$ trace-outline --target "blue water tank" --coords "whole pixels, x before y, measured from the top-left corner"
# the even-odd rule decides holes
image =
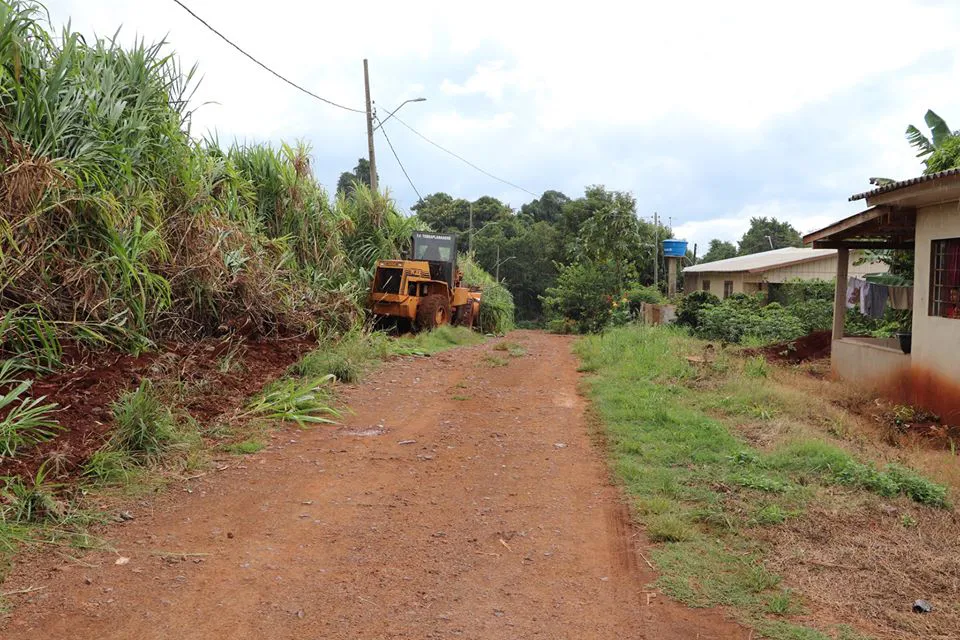
[[[687,241],[674,239],[663,240],[663,253],[665,257],[683,258],[686,254],[687,246]]]

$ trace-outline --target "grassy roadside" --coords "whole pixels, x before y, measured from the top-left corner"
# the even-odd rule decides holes
[[[122,506],[132,496],[159,491],[170,482],[180,480],[210,467],[213,457],[226,454],[249,455],[265,448],[269,431],[285,421],[304,427],[337,421],[335,381],[356,382],[390,357],[408,355],[428,356],[447,349],[483,342],[484,336],[463,328],[443,327],[433,332],[391,339],[382,334],[356,331],[334,340],[324,341],[289,368],[286,375],[272,382],[238,408],[224,407],[226,413],[214,424],[200,424],[184,409],[183,385],[178,380],[143,379],[138,387],[119,396],[111,405],[112,432],[108,440],[89,458],[80,475],[66,483],[59,479],[58,459],[50,457],[33,478],[0,478],[0,583],[14,553],[25,545],[55,546],[68,554],[70,548],[93,548],[104,544],[88,533],[89,527],[123,515]]]
[[[819,624],[809,616],[806,593],[791,588],[772,567],[777,529],[788,529],[796,522],[803,521],[813,509],[857,510],[882,500],[903,508],[903,527],[950,507],[947,489],[896,463],[881,465],[860,458],[803,426],[812,421],[840,421],[844,417],[781,387],[767,362],[718,351],[675,330],[633,326],[582,339],[576,346],[584,371],[594,373],[585,381],[595,409],[606,429],[613,470],[633,498],[635,509],[651,540],[657,543],[652,555],[660,574],[656,586],[669,595],[692,606],[724,606],[765,637],[788,640],[854,639],[864,637],[848,626]]]

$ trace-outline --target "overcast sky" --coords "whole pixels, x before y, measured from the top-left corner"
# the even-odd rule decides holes
[[[634,193],[641,216],[659,215],[672,220],[676,234],[703,246],[713,237],[736,241],[756,214],[785,218],[805,233],[858,210],[846,197],[868,188],[869,176],[910,178],[923,170],[902,133],[909,122],[921,126],[928,107],[952,123],[960,122],[959,2],[848,0],[777,2],[563,2],[335,2],[184,0],[194,11],[258,58],[318,94],[359,109],[364,105],[362,58],[370,59],[372,93],[381,116],[409,97],[426,97],[427,102],[408,104],[398,115],[420,132],[489,171],[536,193],[554,188],[576,198],[589,183]],[[166,39],[187,67],[197,62],[202,79],[197,99],[194,134],[216,131],[221,141],[308,141],[313,147],[315,174],[328,188],[367,151],[364,116],[321,104],[277,80],[236,52],[169,0],[47,0],[54,26],[68,22],[84,34],[112,35],[122,25],[121,38]],[[496,196],[517,208],[532,196],[488,178],[433,147],[394,121],[384,127],[421,194],[444,191],[458,197]],[[380,179],[405,211],[417,200],[381,135],[377,136]]]

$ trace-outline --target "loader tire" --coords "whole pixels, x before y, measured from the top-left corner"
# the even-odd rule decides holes
[[[418,306],[416,323],[418,331],[428,331],[449,323],[450,319],[450,311],[449,300],[441,295],[431,295],[424,298]]]

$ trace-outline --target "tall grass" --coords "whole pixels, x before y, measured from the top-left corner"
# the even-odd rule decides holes
[[[375,259],[398,256],[417,222],[400,214],[388,194],[373,193],[362,185],[350,194],[331,199],[312,174],[307,145],[234,145],[224,150],[215,138],[199,140],[190,135],[191,99],[197,70],[183,68],[165,42],[124,46],[115,38],[84,38],[67,27],[54,39],[40,4],[19,0],[0,4],[0,222],[0,352],[21,355],[39,367],[57,366],[63,338],[138,350],[158,339],[191,338],[231,330],[251,335],[280,331],[344,330],[359,316]]]
[[[459,255],[458,260],[459,267],[463,272],[463,281],[465,286],[476,286],[482,288],[479,323],[480,330],[485,333],[503,334],[515,327],[515,307],[513,297],[509,290],[481,268],[471,255]]]

